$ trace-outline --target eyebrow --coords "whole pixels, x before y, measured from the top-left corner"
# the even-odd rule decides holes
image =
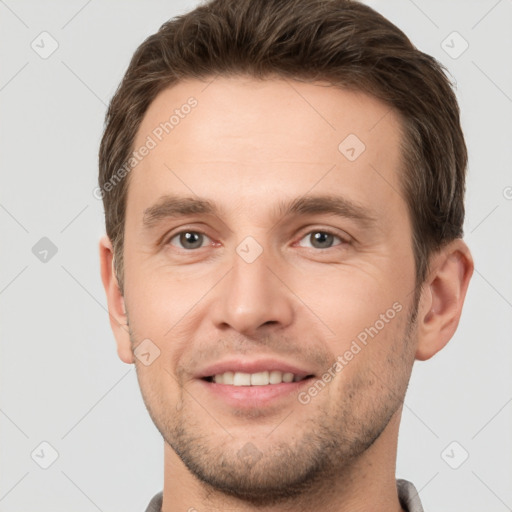
[[[329,195],[307,195],[288,201],[279,201],[273,212],[279,219],[292,216],[302,216],[316,214],[329,214],[354,220],[364,227],[370,227],[376,223],[378,218],[374,211],[354,201],[341,196]],[[222,217],[221,209],[213,202],[204,198],[196,197],[182,197],[171,195],[164,195],[155,204],[144,210],[143,219],[143,225],[148,229],[152,228],[164,219],[181,217],[198,214]]]
[[[370,227],[377,222],[378,217],[375,212],[364,206],[350,199],[341,196],[327,195],[312,195],[300,197],[289,202],[280,202],[277,207],[277,212],[280,217],[309,215],[314,214],[328,214],[351,219],[356,221],[365,227]]]
[[[201,198],[181,197],[170,195],[164,195],[154,205],[144,210],[143,219],[143,225],[148,228],[152,227],[160,221],[169,218],[176,218],[184,216],[197,214],[210,215],[218,215],[218,208],[209,200]]]

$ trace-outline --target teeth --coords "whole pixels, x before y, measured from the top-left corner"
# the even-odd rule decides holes
[[[213,376],[213,380],[215,383],[239,386],[262,386],[264,385],[297,382],[303,379],[293,374],[293,373],[277,371],[264,371],[262,372],[254,373],[252,374],[240,372],[227,372]]]
[[[269,377],[269,383],[272,384],[277,384],[282,382],[282,372],[278,371],[271,371]]]
[[[224,384],[228,384],[233,385],[234,381],[234,373],[232,372],[227,372],[223,374],[222,375],[222,379]]]
[[[250,384],[253,386],[258,386],[265,385],[269,384],[269,374],[268,370],[263,372],[255,373],[250,375]]]
[[[251,382],[251,375],[246,373],[241,373],[237,372],[234,374],[234,378],[233,385],[236,386],[250,386]]]
[[[292,382],[294,379],[294,375],[291,373],[284,373],[282,377],[283,381],[283,382],[288,383]]]

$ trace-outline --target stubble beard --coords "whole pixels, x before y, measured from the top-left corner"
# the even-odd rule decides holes
[[[392,360],[387,361],[388,381],[384,381],[372,370],[345,384],[339,403],[329,405],[329,411],[319,409],[313,400],[310,405],[314,412],[307,421],[297,425],[297,431],[280,438],[278,430],[293,420],[293,412],[269,437],[259,436],[265,444],[235,437],[217,424],[213,427],[211,417],[191,398],[181,384],[178,404],[173,408],[169,408],[169,402],[141,378],[138,363],[136,367],[143,399],[152,419],[164,440],[180,458],[188,469],[204,486],[206,493],[219,492],[257,506],[276,505],[303,497],[316,495],[332,488],[336,481],[338,493],[340,482],[349,481],[353,465],[379,437],[403,402],[414,358],[412,348],[418,301],[411,305],[406,323],[397,334],[402,336],[401,352]],[[202,417],[208,418],[208,427],[201,423]],[[380,392],[371,394],[376,385]],[[363,396],[367,402],[360,401]]]

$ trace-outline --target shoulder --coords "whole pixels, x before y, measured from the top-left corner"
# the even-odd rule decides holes
[[[148,506],[145,511],[146,512],[161,512],[162,502],[163,496],[163,492],[160,492],[154,496],[151,500]]]
[[[396,479],[398,494],[401,506],[408,512],[424,512],[419,496],[418,492],[415,487],[412,483],[406,480],[402,479]]]

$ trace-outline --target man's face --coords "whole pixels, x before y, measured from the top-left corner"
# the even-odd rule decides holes
[[[145,404],[162,435],[195,476],[233,495],[255,500],[264,492],[269,498],[299,491],[319,477],[342,471],[359,460],[392,419],[397,424],[414,357],[416,337],[412,321],[415,271],[410,220],[399,182],[401,164],[399,119],[387,106],[368,96],[320,84],[239,78],[217,78],[211,84],[190,80],[163,91],[148,108],[135,141],[135,149],[147,143],[149,136],[157,143],[132,172],[129,185],[125,229],[125,302],[133,346],[151,339],[148,362],[159,348],[160,354],[149,366],[136,359],[137,372]],[[157,128],[177,110],[182,114],[168,134]],[[179,110],[191,96],[198,100],[195,107]],[[248,386],[251,378],[254,384],[276,379],[274,384]],[[206,200],[211,208],[188,206]]]

